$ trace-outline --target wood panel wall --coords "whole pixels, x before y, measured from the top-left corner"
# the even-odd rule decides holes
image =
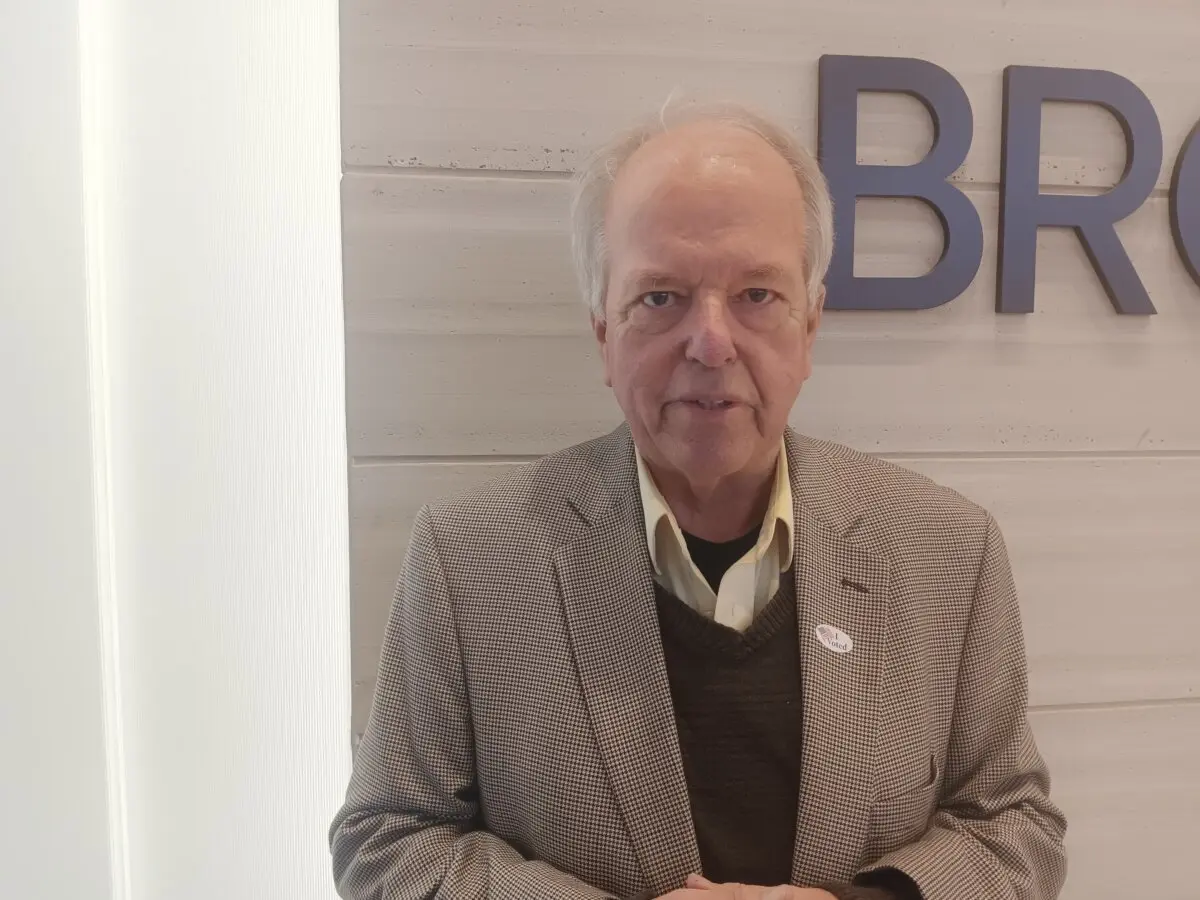
[[[1169,237],[1166,192],[1176,153],[1200,114],[1200,4],[1193,0],[915,0],[903,4],[882,0],[604,0],[491,3],[486,0],[342,0],[345,280],[351,474],[356,728],[366,719],[384,622],[414,513],[423,502],[485,481],[536,456],[607,431],[618,422],[568,266],[567,177],[591,148],[677,90],[700,98],[744,100],[784,120],[814,147],[817,59],[824,53],[913,56],[936,62],[960,79],[976,117],[972,151],[954,178],[977,206],[985,227],[985,260],[971,289],[950,304],[924,313],[828,313],[818,345],[816,371],[792,417],[800,430],[885,455],[962,491],[993,510],[1005,531],[1022,595],[1037,731],[1071,822],[1069,900],[1195,900],[1200,886],[1187,855],[1200,835],[1200,380],[1200,288],[1188,278]],[[994,314],[1002,69],[1010,63],[1109,69],[1129,77],[1151,97],[1163,126],[1166,156],[1158,188],[1144,206],[1117,227],[1160,314],[1149,319],[1116,315],[1072,232],[1045,229],[1038,241],[1037,312],[1019,318]],[[1124,142],[1116,122],[1096,108],[1049,103],[1043,113],[1043,189],[1094,192],[1114,184],[1124,168]],[[931,268],[942,251],[937,219],[916,201],[861,202],[855,261],[859,275],[917,275]],[[929,118],[915,100],[870,94],[860,100],[860,160],[898,165],[919,159],[932,142]]]

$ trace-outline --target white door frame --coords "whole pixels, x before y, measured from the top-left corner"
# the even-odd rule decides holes
[[[0,302],[8,442],[0,452],[5,596],[0,612],[0,716],[6,724],[0,759],[6,891],[23,898],[133,900],[334,896],[324,833],[344,790],[350,763],[350,651],[343,338],[340,258],[337,0],[174,2],[155,0],[41,0],[14,6],[15,25],[0,36],[0,111],[7,135],[1,139]]]

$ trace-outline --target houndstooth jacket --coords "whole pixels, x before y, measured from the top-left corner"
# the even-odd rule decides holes
[[[540,460],[470,494],[424,507],[418,515],[384,640],[377,689],[345,801],[330,831],[334,876],[347,900],[585,900],[662,895],[700,867],[659,632],[630,431],[624,425],[609,435]],[[1052,900],[1065,879],[1064,818],[1048,799],[1048,775],[1028,726],[1025,658],[1016,594],[1001,534],[991,516],[956,493],[892,464],[789,432],[785,441],[794,494],[795,567],[804,708],[793,884],[845,881],[880,867],[897,867],[915,880],[926,900]],[[852,650],[835,653],[815,636],[820,625],[833,625],[851,637]]]

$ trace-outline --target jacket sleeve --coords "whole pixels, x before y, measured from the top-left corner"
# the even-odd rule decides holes
[[[925,900],[1055,900],[1067,875],[1063,842],[1067,822],[1049,798],[1049,774],[1032,736],[1027,713],[1028,690],[1026,660],[1017,595],[1002,535],[994,520],[989,517],[969,622],[962,650],[944,782],[939,806],[923,839],[887,854],[858,875],[860,883],[870,883],[872,873],[894,868],[913,879]]]
[[[334,875],[340,896],[350,900],[594,900],[610,896],[543,863],[523,858],[512,846],[485,830],[477,785],[472,724],[454,614],[428,508],[422,508],[416,519],[403,573],[399,582],[385,635],[372,711],[356,756],[344,807],[337,813],[330,832]]]

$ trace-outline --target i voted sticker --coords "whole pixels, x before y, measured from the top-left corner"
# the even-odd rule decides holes
[[[818,641],[827,648],[837,653],[842,654],[850,652],[854,646],[852,638],[841,630],[831,625],[819,625],[815,630]]]

